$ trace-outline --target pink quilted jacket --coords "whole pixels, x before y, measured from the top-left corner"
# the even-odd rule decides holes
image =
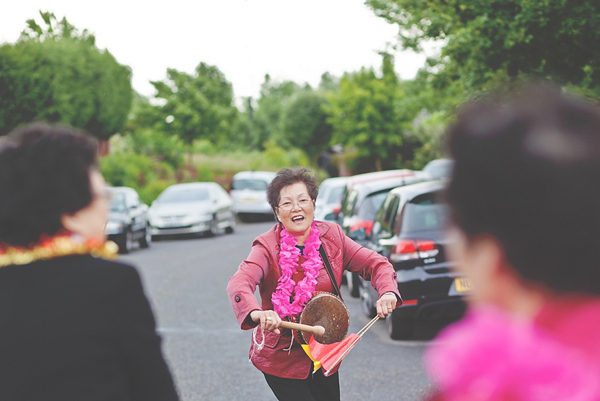
[[[250,254],[240,265],[236,273],[228,280],[227,291],[234,313],[242,329],[247,330],[256,326],[248,316],[254,310],[272,310],[271,296],[276,289],[278,279],[281,273],[278,263],[279,255],[279,235],[282,225],[277,223],[274,227],[254,240]],[[341,227],[331,223],[316,221],[323,247],[333,270],[337,283],[341,283],[343,270],[350,270],[369,280],[380,296],[387,292],[394,292],[400,301],[395,272],[385,257],[359,245],[343,234]],[[268,331],[264,333],[265,339],[264,347],[260,350],[252,342],[249,354],[252,363],[262,372],[283,378],[303,379],[309,376],[311,361],[296,341],[292,341],[292,332],[282,329],[282,333],[278,335]],[[317,278],[316,291],[334,292],[326,268],[323,266]],[[258,285],[262,304],[257,301],[254,292]],[[259,327],[256,334],[258,342],[262,340],[262,334]],[[285,350],[291,345],[291,350]]]

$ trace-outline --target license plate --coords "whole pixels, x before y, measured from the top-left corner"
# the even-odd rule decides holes
[[[167,227],[165,228],[171,227],[175,227],[180,225],[180,222],[177,220],[169,220],[171,221],[166,221],[163,223],[163,227]]]
[[[251,203],[256,202],[257,202],[257,199],[255,198],[241,198],[242,203],[243,202],[249,202],[247,203],[253,202]]]
[[[471,281],[467,278],[456,278],[455,281],[455,285],[457,292],[464,292],[471,291],[473,288]]]

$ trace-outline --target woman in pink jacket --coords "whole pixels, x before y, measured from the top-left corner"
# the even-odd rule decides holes
[[[315,179],[303,168],[283,168],[267,188],[268,199],[279,221],[274,227],[254,240],[250,254],[240,265],[236,273],[229,280],[227,292],[236,317],[243,330],[255,328],[249,355],[252,362],[264,375],[269,386],[279,400],[325,401],[340,400],[338,372],[326,377],[319,371],[311,375],[312,362],[292,336],[291,331],[279,327],[283,319],[294,319],[316,291],[334,292],[334,288],[319,253],[322,246],[333,271],[336,282],[340,283],[344,269],[351,270],[370,280],[380,297],[376,304],[378,316],[384,317],[401,303],[394,269],[384,257],[361,246],[345,236],[338,225],[314,220],[315,202],[318,190]],[[260,289],[261,305],[254,296],[257,285]]]

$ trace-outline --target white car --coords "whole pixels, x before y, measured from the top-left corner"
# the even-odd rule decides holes
[[[245,221],[249,220],[252,216],[274,216],[273,210],[267,199],[267,187],[276,175],[274,172],[258,171],[245,171],[235,174],[232,181],[230,194],[233,200],[234,208],[240,220]]]
[[[436,159],[431,161],[424,167],[422,171],[428,174],[432,177],[436,179],[450,179],[454,165],[454,161],[450,159]]]
[[[324,180],[319,187],[319,192],[316,200],[315,219],[318,220],[336,222],[335,216],[339,211],[341,204],[342,197],[348,178],[349,177],[336,177],[334,178],[329,178]]]
[[[164,235],[197,234],[215,235],[223,230],[227,233],[233,233],[235,226],[235,217],[232,200],[225,190],[215,182],[198,182],[194,183],[177,184],[170,186],[162,192],[149,209],[149,215],[151,227],[151,233],[153,238]]]

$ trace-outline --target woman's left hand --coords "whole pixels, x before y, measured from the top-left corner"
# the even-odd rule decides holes
[[[384,318],[393,311],[396,307],[397,302],[397,298],[395,294],[391,293],[387,293],[382,295],[380,299],[376,302],[376,306],[377,314],[380,318]]]

